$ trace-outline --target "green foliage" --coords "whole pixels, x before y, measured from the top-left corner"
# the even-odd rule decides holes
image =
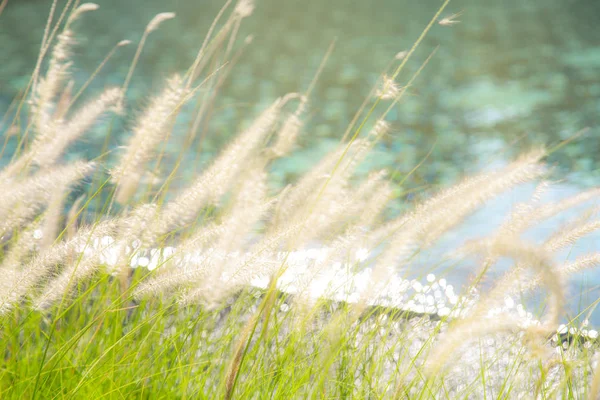
[[[70,23],[98,6],[68,2],[54,27],[52,14],[26,98],[20,99],[12,130],[17,130],[19,146],[10,164],[0,171],[1,258],[0,311],[0,395],[1,399],[43,398],[280,398],[496,398],[532,396],[543,398],[593,396],[600,388],[593,337],[584,329],[573,335],[556,328],[565,308],[564,285],[570,274],[600,264],[600,256],[594,254],[568,264],[555,263],[554,253],[600,227],[587,213],[541,244],[523,242],[520,235],[535,224],[597,196],[596,189],[553,204],[538,204],[542,183],[529,203],[521,205],[494,235],[465,245],[462,253],[486,257],[476,283],[500,257],[512,257],[516,266],[485,293],[457,295],[433,277],[427,285],[397,279],[403,268],[486,201],[515,186],[545,177],[547,170],[541,161],[548,152],[535,150],[500,170],[471,177],[425,200],[400,217],[384,223],[380,217],[395,192],[382,170],[357,183],[355,169],[389,128],[384,118],[420,73],[420,69],[403,87],[395,85],[400,72],[433,24],[453,25],[457,15],[442,18],[446,0],[412,47],[385,75],[348,129],[339,145],[296,183],[273,195],[266,173],[274,160],[292,151],[317,76],[305,93],[292,93],[276,99],[185,189],[166,195],[182,166],[181,157],[166,177],[162,169],[163,148],[184,106],[194,98],[193,122],[183,144],[193,146],[198,127],[209,117],[212,100],[232,68],[238,24],[253,11],[253,1],[239,0],[227,18],[228,0],[187,73],[172,77],[136,120],[131,137],[114,166],[109,167],[104,154],[94,162],[63,163],[63,152],[106,113],[126,113],[126,92],[147,38],[173,13],[160,13],[147,26],[122,87],[109,89],[77,110],[70,77],[70,49],[75,38]],[[518,319],[497,304],[539,287],[546,289],[549,306],[540,322],[531,317]],[[312,284],[330,273],[335,284],[341,270],[355,274],[367,272],[362,287],[341,298],[339,292],[314,294]],[[318,258],[297,275],[293,290],[283,284],[295,270],[292,259],[316,241],[328,245],[332,253]],[[370,252],[383,244],[387,246],[367,268],[352,258],[363,245]],[[87,194],[73,205],[67,199],[72,187],[83,180]],[[420,300],[406,299],[402,307],[394,302],[412,283]],[[441,304],[442,288],[451,300],[451,308]],[[391,101],[387,111],[377,115],[378,105]],[[19,117],[29,121],[21,130]],[[391,306],[381,298],[394,297]],[[65,218],[65,203],[72,207]]]

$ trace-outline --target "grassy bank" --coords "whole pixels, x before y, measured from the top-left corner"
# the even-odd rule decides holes
[[[107,59],[127,45],[137,47],[121,85],[94,94],[73,85],[71,57],[80,21],[93,17],[96,4],[72,1],[52,10],[42,41],[39,59],[25,93],[14,101],[7,113],[8,127],[2,152],[11,150],[11,161],[0,172],[1,257],[0,332],[4,353],[0,370],[1,398],[501,398],[596,397],[600,388],[600,374],[596,375],[596,331],[586,326],[592,308],[564,322],[569,276],[599,264],[598,253],[564,263],[556,255],[599,227],[592,202],[600,192],[596,188],[553,203],[541,202],[551,172],[544,159],[569,141],[549,149],[534,149],[507,165],[466,179],[406,207],[406,213],[385,219],[389,204],[407,196],[402,184],[421,164],[401,178],[395,170],[374,171],[362,178],[355,172],[380,140],[391,132],[386,117],[413,85],[434,54],[407,80],[399,83],[400,74],[431,27],[438,24],[451,28],[457,17],[446,11],[446,0],[408,51],[390,55],[390,63],[333,150],[295,182],[282,189],[271,184],[277,160],[293,152],[332,45],[307,87],[281,96],[244,126],[240,133],[191,180],[183,179],[193,168],[183,152],[199,144],[210,124],[214,101],[224,83],[235,71],[236,56],[252,42],[237,37],[242,21],[253,13],[252,0],[226,1],[188,70],[168,78],[161,89],[149,95],[144,109],[132,114],[126,96],[147,42],[159,33],[161,24],[177,23],[174,13],[159,13],[149,22],[138,43],[117,42]],[[427,277],[424,282],[402,278],[408,267],[487,201],[524,183],[538,184],[531,200],[518,205],[494,234],[474,240],[442,256],[446,260],[476,262],[471,288],[457,295],[445,281]],[[66,161],[68,149],[92,129],[106,131],[105,145],[94,160]],[[533,226],[577,206],[583,211],[539,243],[526,241],[523,236]],[[512,300],[542,294],[540,315],[532,315]],[[500,260],[509,258],[515,265],[498,279],[488,283],[489,273]],[[129,116],[126,139],[112,149],[118,119]],[[176,136],[181,153],[166,163],[166,148]],[[312,252],[316,243],[326,251],[297,264],[297,255]]]

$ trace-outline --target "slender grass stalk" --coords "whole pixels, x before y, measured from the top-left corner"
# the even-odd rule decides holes
[[[395,191],[396,172],[376,171],[363,180],[355,175],[357,167],[390,128],[386,118],[434,57],[434,50],[401,88],[396,81],[433,24],[453,25],[459,13],[440,19],[450,0],[445,0],[409,50],[394,59],[350,123],[340,145],[297,182],[276,193],[268,184],[268,171],[274,160],[293,151],[319,78],[335,44],[330,45],[306,90],[279,97],[185,190],[169,198],[184,157],[180,155],[160,186],[144,182],[148,163],[160,180],[166,141],[172,139],[173,119],[186,101],[199,97],[183,147],[189,151],[196,127],[208,127],[216,97],[246,46],[236,44],[242,21],[255,10],[252,0],[225,1],[187,72],[153,100],[147,110],[133,125],[136,135],[127,148],[125,167],[115,183],[109,137],[114,133],[113,117],[92,179],[83,179],[86,195],[70,194],[68,186],[91,170],[91,163],[65,164],[60,153],[89,128],[106,108],[125,108],[124,98],[150,33],[174,14],[161,12],[146,27],[121,87],[79,109],[71,108],[124,41],[113,47],[81,87],[71,78],[70,47],[75,39],[69,25],[83,12],[96,9],[98,5],[69,0],[56,22],[58,2],[53,0],[33,75],[23,96],[10,107],[19,109],[11,125],[29,113],[12,162],[0,173],[2,230],[0,237],[0,341],[4,344],[0,361],[0,398],[9,398],[329,398],[417,398],[598,397],[598,332],[588,325],[599,299],[584,309],[585,291],[572,299],[565,294],[569,276],[600,265],[600,256],[594,253],[572,260],[557,259],[555,251],[567,249],[599,227],[593,206],[541,242],[526,242],[522,235],[541,222],[596,198],[596,189],[553,203],[543,203],[547,174],[543,158],[567,145],[568,139],[549,149],[530,153],[500,169],[476,175],[413,205],[411,210],[384,224],[382,215]],[[530,201],[518,205],[496,232],[432,260],[426,250],[488,200],[519,184],[540,181]],[[452,274],[475,255],[478,268],[469,286],[460,292],[452,286]],[[511,257],[515,265],[489,288],[490,274],[500,257]],[[546,290],[546,303],[535,316],[526,310],[531,290]],[[433,150],[399,181],[401,185],[430,158]],[[572,315],[564,310],[569,301],[579,302],[581,311]],[[451,273],[441,278],[432,274],[449,264]],[[417,266],[419,276],[409,279],[404,271]],[[71,198],[78,197],[65,218],[61,215]],[[134,180],[124,193],[122,182]],[[391,102],[379,113],[380,102]],[[31,95],[30,108],[22,101]]]

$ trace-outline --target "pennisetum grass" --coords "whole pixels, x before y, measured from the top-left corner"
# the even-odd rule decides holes
[[[360,180],[355,170],[391,127],[385,119],[432,57],[404,84],[398,81],[401,72],[435,21],[448,27],[457,22],[453,17],[440,18],[449,2],[445,0],[410,50],[396,56],[346,130],[340,144],[297,181],[275,194],[269,184],[269,172],[274,160],[293,152],[311,104],[311,94],[324,62],[306,92],[283,94],[257,116],[187,187],[172,195],[165,195],[181,166],[179,159],[158,190],[142,182],[149,169],[159,170],[158,147],[171,136],[184,104],[195,102],[185,143],[190,147],[200,126],[209,127],[213,100],[235,65],[239,26],[255,9],[252,0],[226,1],[187,72],[172,76],[139,114],[125,146],[92,162],[65,163],[63,154],[108,112],[127,115],[126,93],[145,44],[164,21],[177,17],[171,12],[160,13],[147,24],[121,88],[107,88],[74,110],[73,103],[87,92],[88,81],[77,91],[71,73],[71,52],[76,43],[72,23],[78,18],[92,18],[98,4],[68,1],[57,22],[53,23],[58,1],[54,0],[26,98],[16,113],[29,123],[18,132],[19,149],[0,173],[0,273],[1,398],[486,398],[531,397],[596,398],[600,390],[596,331],[573,318],[564,323],[570,275],[600,264],[598,253],[569,261],[559,260],[555,254],[600,228],[592,206],[541,243],[527,242],[522,234],[548,218],[596,199],[598,188],[551,204],[539,201],[549,184],[543,180],[529,202],[517,206],[497,232],[466,244],[443,258],[482,262],[472,286],[457,294],[449,281],[428,271],[418,280],[403,277],[408,267],[488,200],[524,183],[548,179],[545,149],[531,151],[500,169],[476,175],[432,195],[393,220],[382,217],[396,190],[385,169]],[[538,319],[513,301],[541,288],[547,292],[547,307]],[[511,258],[515,265],[482,293],[477,288],[501,258]],[[70,191],[77,185],[88,187],[87,195],[72,202]],[[130,42],[119,42],[92,75],[96,74],[117,49]],[[387,111],[378,114],[378,104],[388,102]],[[431,261],[432,270],[445,260]]]

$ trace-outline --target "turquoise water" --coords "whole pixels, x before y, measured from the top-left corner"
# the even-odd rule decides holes
[[[391,112],[392,132],[378,147],[366,168],[397,169],[402,177],[432,150],[432,155],[407,183],[407,187],[435,187],[454,182],[462,175],[499,163],[536,144],[555,144],[587,128],[586,133],[551,157],[549,161],[557,166],[557,176],[569,178],[558,187],[556,197],[599,184],[600,112],[600,2],[594,1],[455,0],[443,15],[463,12],[455,26],[434,26],[398,80],[405,83],[434,50],[438,49],[403,101]],[[437,0],[411,1],[374,0],[368,1],[336,0],[262,0],[240,30],[240,41],[253,34],[253,41],[243,52],[215,104],[210,122],[198,132],[198,140],[184,158],[190,167],[177,181],[183,186],[247,120],[281,94],[305,91],[330,43],[335,40],[335,49],[310,100],[309,120],[298,150],[292,157],[277,164],[275,184],[282,185],[298,176],[338,141],[352,117],[394,55],[410,48],[441,3]],[[178,19],[166,22],[149,39],[133,79],[129,98],[130,116],[114,122],[115,135],[109,146],[114,149],[126,137],[128,125],[142,107],[148,94],[156,91],[170,74],[183,71],[190,64],[222,2],[182,0],[99,0],[100,10],[84,17],[76,27],[80,39],[74,55],[76,81],[83,83],[114,44],[123,39],[138,40],[148,21],[158,12],[175,11]],[[0,108],[4,109],[26,84],[38,54],[49,1],[10,1],[0,20],[0,41],[4,58],[0,69]],[[467,235],[479,233],[508,212],[508,206],[528,197],[532,189],[523,187],[485,208],[443,243],[440,252],[456,246]],[[121,85],[136,46],[121,49],[94,81],[87,93],[92,94],[109,85]],[[93,158],[104,143],[104,129],[99,127],[73,148],[68,158]],[[585,294],[589,300],[595,297],[586,291],[600,283],[597,272],[575,278],[571,295]],[[181,152],[175,136],[174,144],[167,147],[166,161],[174,162]],[[583,242],[575,252],[595,250],[596,237]],[[471,270],[466,266],[451,272],[466,282]],[[551,227],[542,227],[533,235],[543,238]],[[4,151],[1,158],[5,164],[12,152]],[[402,208],[405,199],[397,201],[396,208]],[[9,149],[17,143],[8,139]],[[187,123],[185,114],[180,123]]]
[[[459,23],[451,27],[435,25],[399,79],[405,82],[436,47],[438,51],[390,118],[395,128],[382,148],[389,156],[389,163],[409,170],[435,145],[433,158],[417,174],[419,183],[453,182],[462,172],[478,169],[478,160],[488,161],[501,148],[527,149],[533,143],[552,144],[588,127],[587,135],[554,157],[565,169],[579,173],[576,180],[583,184],[597,184],[599,174],[593,151],[598,147],[600,99],[600,29],[595,26],[599,3],[592,1],[456,1],[451,2],[444,15],[462,11]],[[210,150],[217,147],[235,132],[236,123],[251,116],[282,93],[305,90],[330,42],[337,38],[336,47],[311,100],[310,127],[301,144],[311,147],[318,146],[322,138],[339,138],[359,105],[395,54],[410,48],[441,2],[436,0],[419,2],[379,0],[361,2],[346,0],[321,1],[259,0],[254,15],[245,21],[239,37],[254,36],[252,44],[246,49],[218,101],[211,128],[203,135]],[[222,1],[130,1],[100,0],[100,9],[76,25],[80,43],[75,52],[76,78],[83,81],[115,43],[123,39],[138,40],[147,22],[159,11],[176,11],[178,20],[166,22],[149,40],[133,81],[130,105],[134,110],[144,104],[142,100],[170,74],[183,71],[190,63]],[[0,92],[5,103],[24,87],[36,60],[49,1],[10,2],[1,20],[0,35],[5,62],[0,69]],[[131,47],[120,50],[98,77],[90,91],[122,82],[135,49]]]

